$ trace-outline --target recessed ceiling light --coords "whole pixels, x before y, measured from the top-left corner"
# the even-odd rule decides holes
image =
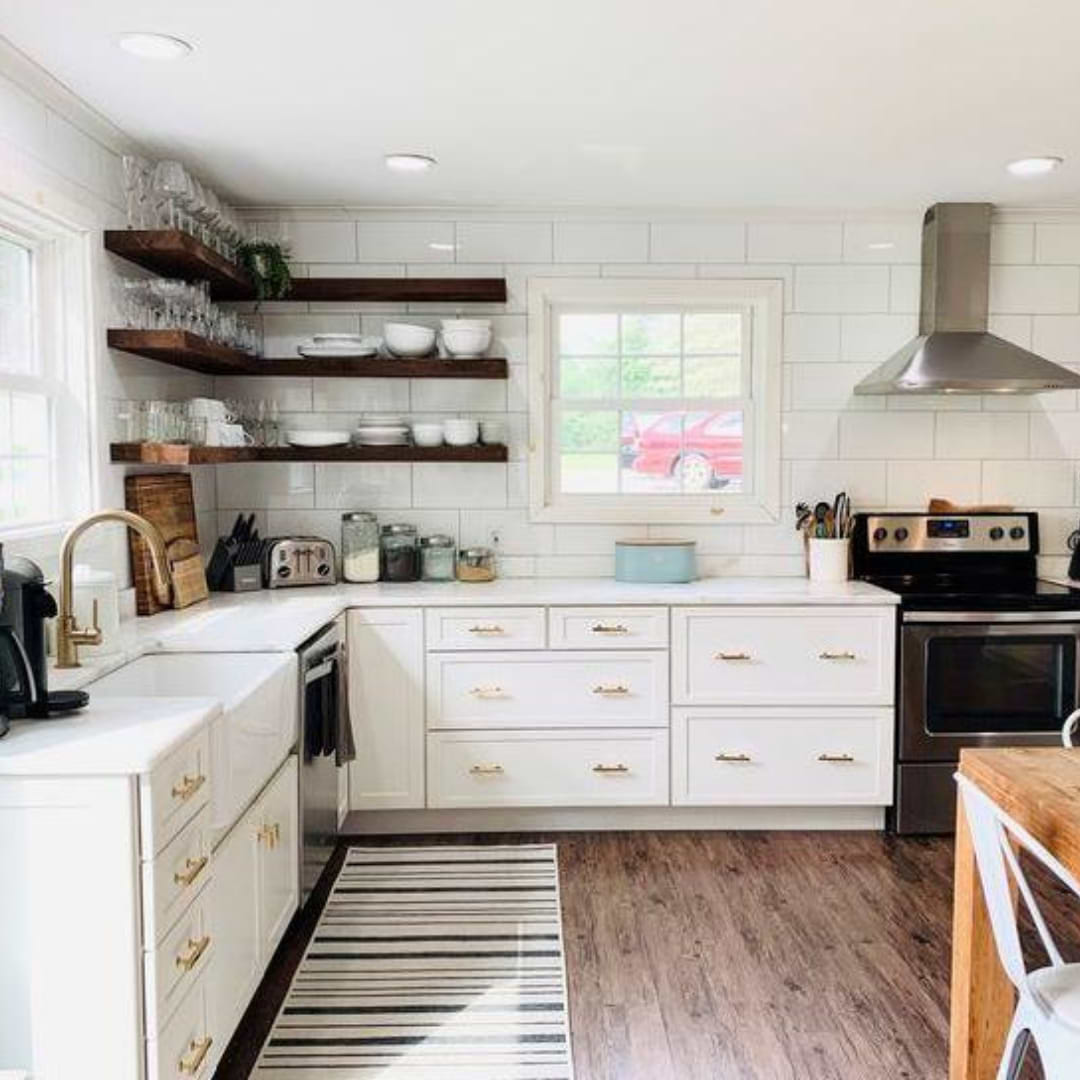
[[[141,58],[164,60],[178,59],[191,53],[194,47],[187,41],[173,36],[155,33],[138,32],[122,34],[118,40],[119,47],[125,51]]]
[[[1035,156],[1011,161],[1006,166],[1007,170],[1014,175],[1024,177],[1038,176],[1048,174],[1062,164],[1063,160],[1060,156]]]
[[[456,250],[456,244],[447,242],[430,242],[428,245],[429,249],[438,252],[452,252]]]
[[[393,153],[386,155],[385,160],[386,167],[396,171],[411,172],[421,172],[431,170],[437,163],[435,158],[427,155],[412,153]]]

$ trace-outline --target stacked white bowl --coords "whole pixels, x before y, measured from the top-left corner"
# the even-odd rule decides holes
[[[384,342],[387,350],[395,356],[406,358],[416,358],[430,355],[435,348],[436,332],[430,327],[406,323],[388,322],[383,325]]]
[[[406,445],[409,437],[409,426],[402,416],[396,415],[372,414],[361,418],[353,435],[353,441],[359,445],[380,446]]]
[[[482,356],[491,345],[492,335],[491,321],[487,319],[442,319],[441,324],[441,339],[445,351],[454,358],[474,358]]]

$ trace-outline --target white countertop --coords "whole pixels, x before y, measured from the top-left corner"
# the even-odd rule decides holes
[[[135,775],[152,770],[171,750],[219,714],[222,708],[217,701],[205,698],[116,698],[103,699],[72,715],[44,720],[16,720],[0,742],[0,776],[78,776]]]

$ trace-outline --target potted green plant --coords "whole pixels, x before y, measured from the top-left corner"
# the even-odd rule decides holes
[[[280,243],[261,241],[241,244],[237,250],[237,259],[240,266],[251,279],[255,289],[257,301],[284,299],[291,288],[291,278],[287,258],[288,252]]]

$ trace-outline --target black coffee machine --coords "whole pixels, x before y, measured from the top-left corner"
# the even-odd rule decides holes
[[[56,603],[48,591],[41,569],[30,560],[16,556],[4,563],[3,552],[0,546],[0,735],[8,730],[8,720],[20,718],[40,719],[72,712],[85,707],[89,699],[84,691],[48,692],[45,622],[57,614]]]

